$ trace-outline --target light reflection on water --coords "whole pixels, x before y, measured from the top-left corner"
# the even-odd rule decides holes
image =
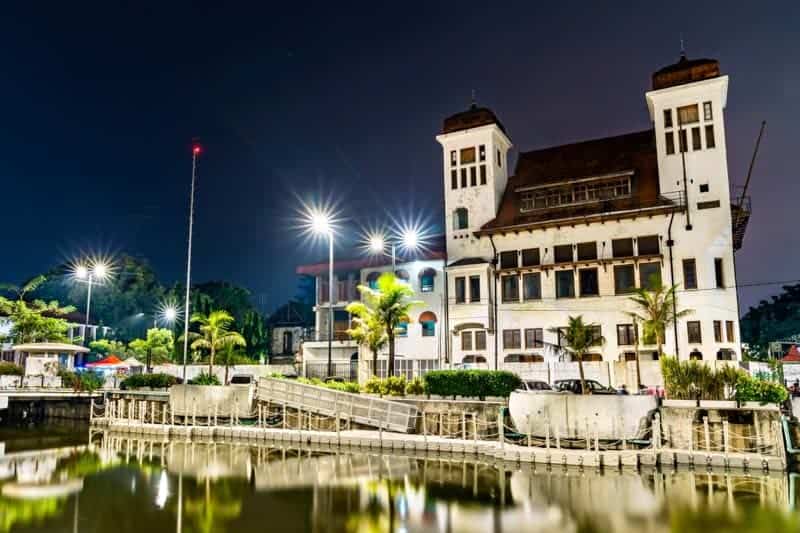
[[[84,445],[16,453],[0,457],[0,533],[13,531],[216,532],[284,531],[419,532],[438,531],[633,532],[797,531],[800,517],[793,512],[798,479],[781,474],[669,471],[617,472],[521,466],[444,457],[423,458],[362,452],[344,454],[321,448],[293,449],[257,444],[170,441],[101,432]]]

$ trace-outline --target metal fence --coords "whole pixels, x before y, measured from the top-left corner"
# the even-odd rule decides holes
[[[439,361],[434,359],[395,359],[394,363],[394,376],[404,376],[408,381],[416,377],[421,377],[426,373],[430,371],[439,369]],[[376,375],[381,378],[386,378],[388,375],[388,360],[380,359],[378,363]],[[370,375],[373,375],[372,361],[368,361],[367,365]]]
[[[315,378],[324,379],[328,377],[340,378],[349,381],[358,381],[358,361],[350,362],[333,362],[330,376],[327,362],[322,362],[306,363],[304,367],[305,369],[305,377],[310,378]]]

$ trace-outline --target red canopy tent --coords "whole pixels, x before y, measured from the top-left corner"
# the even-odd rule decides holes
[[[98,361],[86,364],[87,367],[98,368],[123,367],[127,366],[124,362],[116,356],[112,354]]]
[[[786,355],[782,359],[783,362],[800,362],[800,352],[796,345],[792,345]]]

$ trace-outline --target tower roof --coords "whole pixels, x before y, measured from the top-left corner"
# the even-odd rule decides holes
[[[652,86],[653,90],[657,90],[712,78],[720,76],[720,69],[718,59],[700,58],[690,60],[686,58],[685,54],[681,54],[680,59],[675,63],[664,67],[653,74],[652,79]]]
[[[484,107],[478,107],[474,102],[467,111],[460,112],[445,118],[442,129],[442,133],[446,134],[487,125],[496,124],[503,132],[507,134],[505,128],[491,109]]]

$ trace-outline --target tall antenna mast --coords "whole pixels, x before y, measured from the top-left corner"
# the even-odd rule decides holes
[[[761,140],[766,126],[766,121],[762,121],[759,133],[752,157],[750,163],[744,186],[740,195],[737,205],[740,207],[742,206],[751,179],[752,173],[756,159],[759,149]]]

